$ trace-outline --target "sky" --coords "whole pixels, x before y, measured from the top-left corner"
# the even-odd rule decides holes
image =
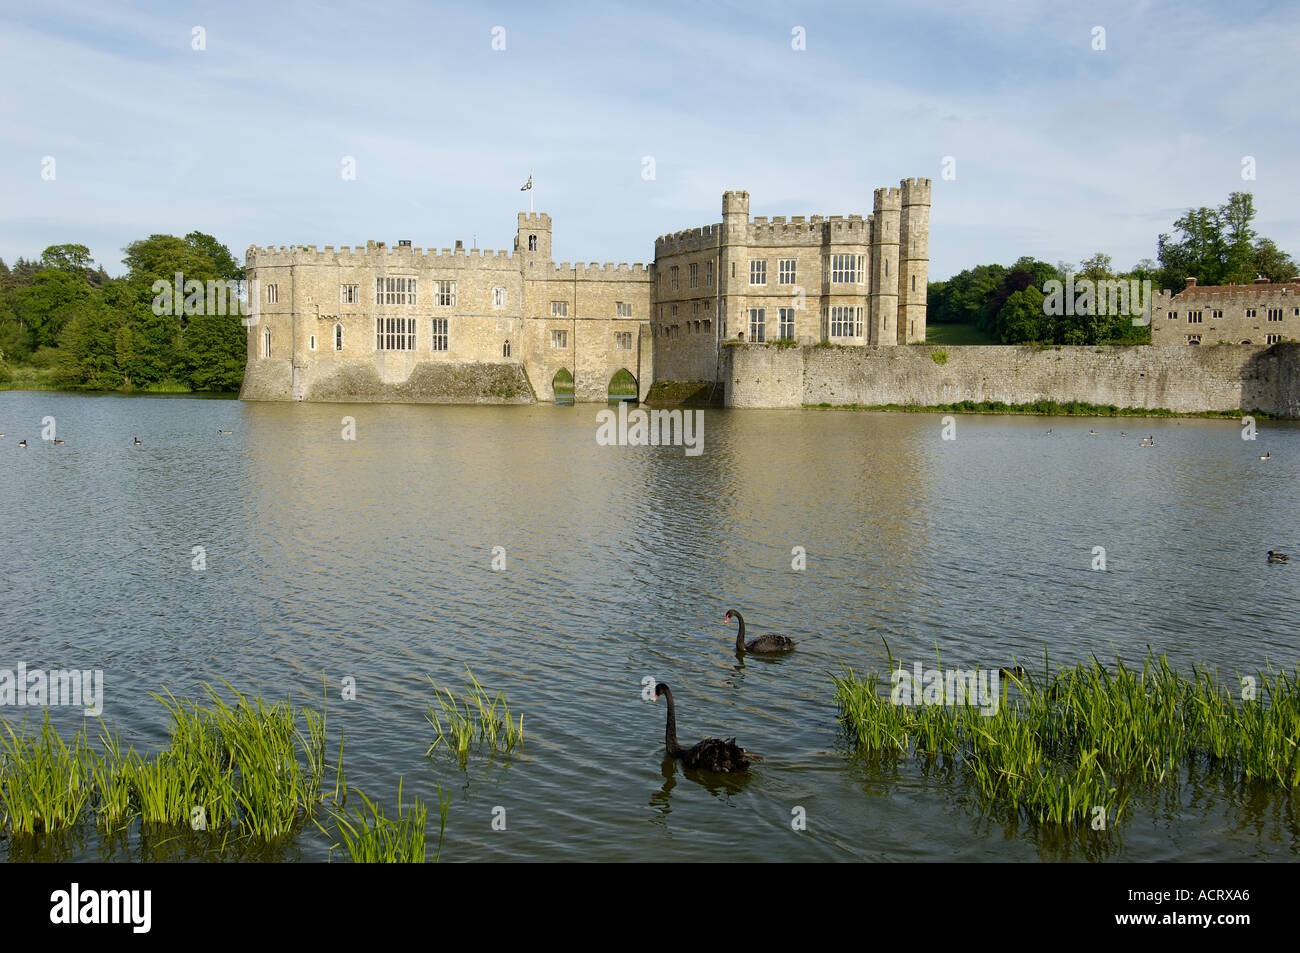
[[[1222,205],[1233,190],[1254,192],[1257,230],[1300,258],[1300,133],[1294,64],[1300,60],[1300,5],[1260,3],[1053,2],[727,3],[224,3],[0,2],[0,259],[35,258],[49,245],[77,241],[115,276],[126,244],[154,233],[210,232],[241,259],[249,245],[352,245],[409,238],[416,247],[510,249],[531,173],[535,208],[553,216],[555,261],[650,262],[656,236],[720,221],[723,190],[747,189],[753,216],[871,213],[873,190],[915,176],[933,179],[930,279],[942,279],[973,265],[1032,257],[1074,263],[1103,250],[1122,268],[1156,255],[1156,237],[1189,207]]]

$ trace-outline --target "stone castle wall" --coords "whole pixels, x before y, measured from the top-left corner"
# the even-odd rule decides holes
[[[1193,413],[1207,411],[1259,410],[1278,417],[1300,418],[1300,345],[1284,344],[1271,346],[1235,345],[1035,348],[1006,346],[855,348],[833,347],[780,348],[749,345],[724,347],[723,370],[728,407],[794,407],[819,404],[873,406],[892,404],[931,406],[967,401],[1023,404],[1049,400]],[[944,363],[935,362],[935,353],[947,355]]]

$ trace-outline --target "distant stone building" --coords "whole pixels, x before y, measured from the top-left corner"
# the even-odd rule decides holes
[[[724,192],[721,223],[674,233],[656,239],[652,322],[654,329],[657,380],[714,381],[721,343],[727,339],[758,343],[787,340],[802,344],[825,342],[861,346],[925,342],[931,180],[905,178],[898,188],[876,189],[873,215],[749,218],[749,193]]]
[[[1167,290],[1153,297],[1151,333],[1153,345],[1249,344],[1264,345],[1300,340],[1300,280],[1274,284],[1263,278],[1249,285],[1199,286],[1195,278],[1188,278],[1186,287],[1175,295]]]
[[[257,318],[250,331],[243,395],[246,399],[522,402],[571,394],[579,401],[602,401],[611,395],[645,396],[654,380],[716,382],[724,340],[821,342],[866,346],[925,342],[930,179],[905,179],[900,188],[876,189],[873,215],[749,219],[749,193],[725,192],[722,223],[659,238],[653,265],[553,263],[551,216],[519,213],[514,251],[431,250],[371,241],[363,247],[250,247],[246,256],[246,275],[257,298]]]

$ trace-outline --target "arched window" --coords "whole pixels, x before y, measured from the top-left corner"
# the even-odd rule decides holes
[[[537,235],[530,235],[528,239],[528,251],[537,251]]]
[[[309,335],[309,350],[314,351],[316,348],[316,339],[315,335]]]
[[[269,327],[264,331],[263,344],[263,357],[268,359],[271,355],[271,331]]]
[[[503,348],[502,352],[504,358],[511,358],[511,344],[507,339],[503,344]]]
[[[334,331],[334,349],[337,351],[341,351],[343,347],[343,330],[341,324],[336,324]]]

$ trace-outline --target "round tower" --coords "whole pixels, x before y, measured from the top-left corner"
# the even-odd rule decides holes
[[[931,200],[931,180],[927,178],[911,178],[900,181],[902,206],[900,225],[897,340],[899,344],[924,343],[926,336],[929,219]]]

